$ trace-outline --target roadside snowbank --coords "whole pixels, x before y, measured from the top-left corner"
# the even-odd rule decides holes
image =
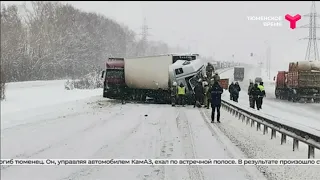
[[[103,94],[101,89],[87,90],[78,90],[68,91],[64,89],[64,84],[65,80],[55,80],[53,81],[32,81],[26,82],[8,83],[6,91],[6,99],[1,102],[1,116],[2,116],[8,113],[12,113],[25,110],[46,106],[57,104],[60,104],[80,99],[84,99],[90,97],[99,95]]]
[[[270,129],[268,135],[263,135],[263,131],[256,131],[256,127],[251,127],[237,118],[235,118],[226,111],[222,110],[221,120],[221,124],[215,125],[216,129],[220,129],[220,134],[224,134],[233,143],[245,154],[247,158],[252,159],[307,159],[307,154],[308,150],[306,145],[302,143],[299,144],[299,150],[292,152],[292,139],[287,137],[287,144],[280,145],[280,136],[278,133],[276,139],[270,140]],[[313,180],[317,180],[320,175],[319,167],[315,165],[306,166],[302,165],[303,166],[257,166],[258,169],[270,180],[288,179],[297,180],[304,179]],[[317,159],[320,155],[320,151],[315,149],[316,157]],[[208,117],[210,117],[210,111],[205,110]]]

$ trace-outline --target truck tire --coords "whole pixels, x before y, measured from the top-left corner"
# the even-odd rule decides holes
[[[105,88],[103,88],[103,97],[106,98],[107,98],[107,93],[105,92]]]

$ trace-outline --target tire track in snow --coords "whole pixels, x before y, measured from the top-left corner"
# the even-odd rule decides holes
[[[226,151],[227,155],[233,159],[246,158],[247,158],[247,156],[246,151],[241,146],[239,147],[239,144],[236,137],[230,136],[230,134],[225,131],[222,127],[221,124],[214,124],[210,123],[210,111],[205,110],[203,109],[199,109],[201,115],[203,119],[209,130],[216,139],[222,146]],[[266,179],[266,178],[265,174],[259,174],[256,172],[261,172],[261,173],[265,172],[258,169],[259,171],[253,166],[244,166],[243,170],[249,173],[246,173],[246,178],[248,178],[248,180],[253,180],[260,179],[258,180]],[[241,152],[237,152],[237,148],[240,148]],[[234,144],[227,143],[227,140],[232,141],[230,142]],[[240,155],[242,157],[235,157],[236,155]],[[258,146],[257,149],[261,149]],[[254,174],[257,177],[253,177]],[[246,154],[244,156],[243,152],[244,153]],[[222,108],[221,111],[223,111]],[[229,112],[224,112],[227,113]]]
[[[23,124],[19,124],[14,126],[5,128],[1,130],[4,134],[5,133],[8,131],[17,130],[15,129],[20,130],[21,128],[37,126],[41,125],[45,125],[52,122],[59,122],[68,120],[68,118],[69,118],[86,114],[89,114],[88,109],[83,110],[85,111],[78,112],[80,111],[76,112],[69,113],[66,115],[53,117],[51,118],[40,118],[40,120],[29,122]],[[96,105],[97,104],[100,106],[98,107],[108,108],[113,106],[116,105],[118,105],[113,102],[107,101],[106,100],[107,104],[100,104],[104,101],[90,101],[83,105],[90,105],[92,109],[93,108],[97,108]],[[45,112],[47,113],[37,114],[36,117],[43,116],[43,117],[48,116],[53,116],[51,115],[55,113],[53,112]],[[73,109],[72,107],[70,111],[73,111],[74,107]],[[92,106],[93,103],[96,106]],[[3,118],[9,115],[5,115]]]
[[[146,151],[155,154],[161,149],[162,151],[166,147],[166,143],[162,144],[158,141],[161,141],[161,130],[165,129],[165,123],[161,123],[161,119],[164,119],[165,113],[162,113],[161,116],[155,119],[148,119],[145,117],[140,119],[140,121],[130,132],[123,135],[119,138],[117,140],[113,145],[109,143],[104,145],[101,149],[94,154],[92,158],[98,157],[109,156],[115,157],[116,154],[122,152],[119,149],[129,148],[125,146],[131,143],[128,143],[139,130],[143,131],[143,125],[147,125],[147,128],[150,129],[154,128],[157,124],[162,124],[158,130],[152,132],[159,132],[160,136],[156,136],[157,138],[153,141],[142,143],[146,146],[141,147],[143,152],[141,153],[142,157]],[[64,178],[59,180],[69,180],[88,179],[90,175],[93,175],[98,172],[102,170],[107,167],[99,166],[87,166],[75,172]],[[148,172],[140,174],[142,180],[156,180],[154,179],[165,180],[165,175],[164,166],[155,167],[153,164],[150,169],[144,170]],[[158,110],[155,108],[148,108],[148,112],[145,114],[150,114],[154,111]],[[148,141],[149,139],[154,137],[149,137],[145,139],[140,139],[143,141]],[[160,156],[164,155],[164,152],[161,151],[159,154]],[[141,166],[145,168],[149,166]],[[146,105],[142,107],[147,107]],[[128,147],[131,148],[133,147]]]
[[[185,154],[184,154],[186,159],[197,159],[196,149],[195,148],[193,135],[192,130],[188,121],[187,117],[183,111],[183,109],[179,109],[178,113],[176,118],[177,126],[180,131],[183,142],[183,149]],[[203,180],[205,179],[203,174],[201,166],[187,166],[190,180]]]

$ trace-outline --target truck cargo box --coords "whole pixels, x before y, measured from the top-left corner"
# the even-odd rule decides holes
[[[287,72],[285,71],[279,71],[277,75],[276,83],[276,87],[280,88],[284,88],[286,87],[287,77]]]
[[[160,56],[139,57],[135,58],[125,58],[125,81],[128,87],[132,88],[141,89],[149,89],[153,90],[162,89],[167,90],[169,87],[169,65],[173,64],[173,59],[172,55],[162,55]]]
[[[320,71],[316,72],[316,71],[297,71],[293,72],[288,72],[287,79],[287,81],[288,87],[299,88],[320,88]]]

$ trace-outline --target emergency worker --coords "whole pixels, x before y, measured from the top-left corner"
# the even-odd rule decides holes
[[[212,77],[212,75],[214,71],[214,66],[210,63],[208,62],[207,66],[206,67],[206,75],[210,80]]]
[[[209,83],[205,81],[204,84],[204,104],[207,109],[209,109],[211,97],[211,93],[210,90],[209,92],[210,88],[208,84]]]
[[[182,82],[181,82],[179,87],[178,88],[178,104],[183,106],[183,107],[185,106],[184,102],[185,104],[184,100],[185,102],[186,89]]]
[[[266,95],[264,87],[263,82],[259,82],[261,83],[258,85],[259,91],[260,89],[260,94],[258,98],[259,104],[259,109],[262,109],[263,99],[265,96],[266,98]]]
[[[253,99],[253,95],[251,94],[251,90],[254,86],[253,82],[251,81],[250,80],[250,84],[248,88],[249,103],[249,104],[251,108],[254,108]]]
[[[173,82],[171,89],[171,102],[173,107],[174,107],[176,103],[177,93],[178,93],[177,84],[176,82]]]
[[[204,94],[204,91],[202,83],[202,79],[199,79],[197,83],[194,88],[195,98],[194,107],[199,106],[197,107],[201,107],[202,98]]]
[[[219,77],[218,73],[215,73],[214,77],[213,75],[214,82],[218,82],[220,79],[220,75]]]

